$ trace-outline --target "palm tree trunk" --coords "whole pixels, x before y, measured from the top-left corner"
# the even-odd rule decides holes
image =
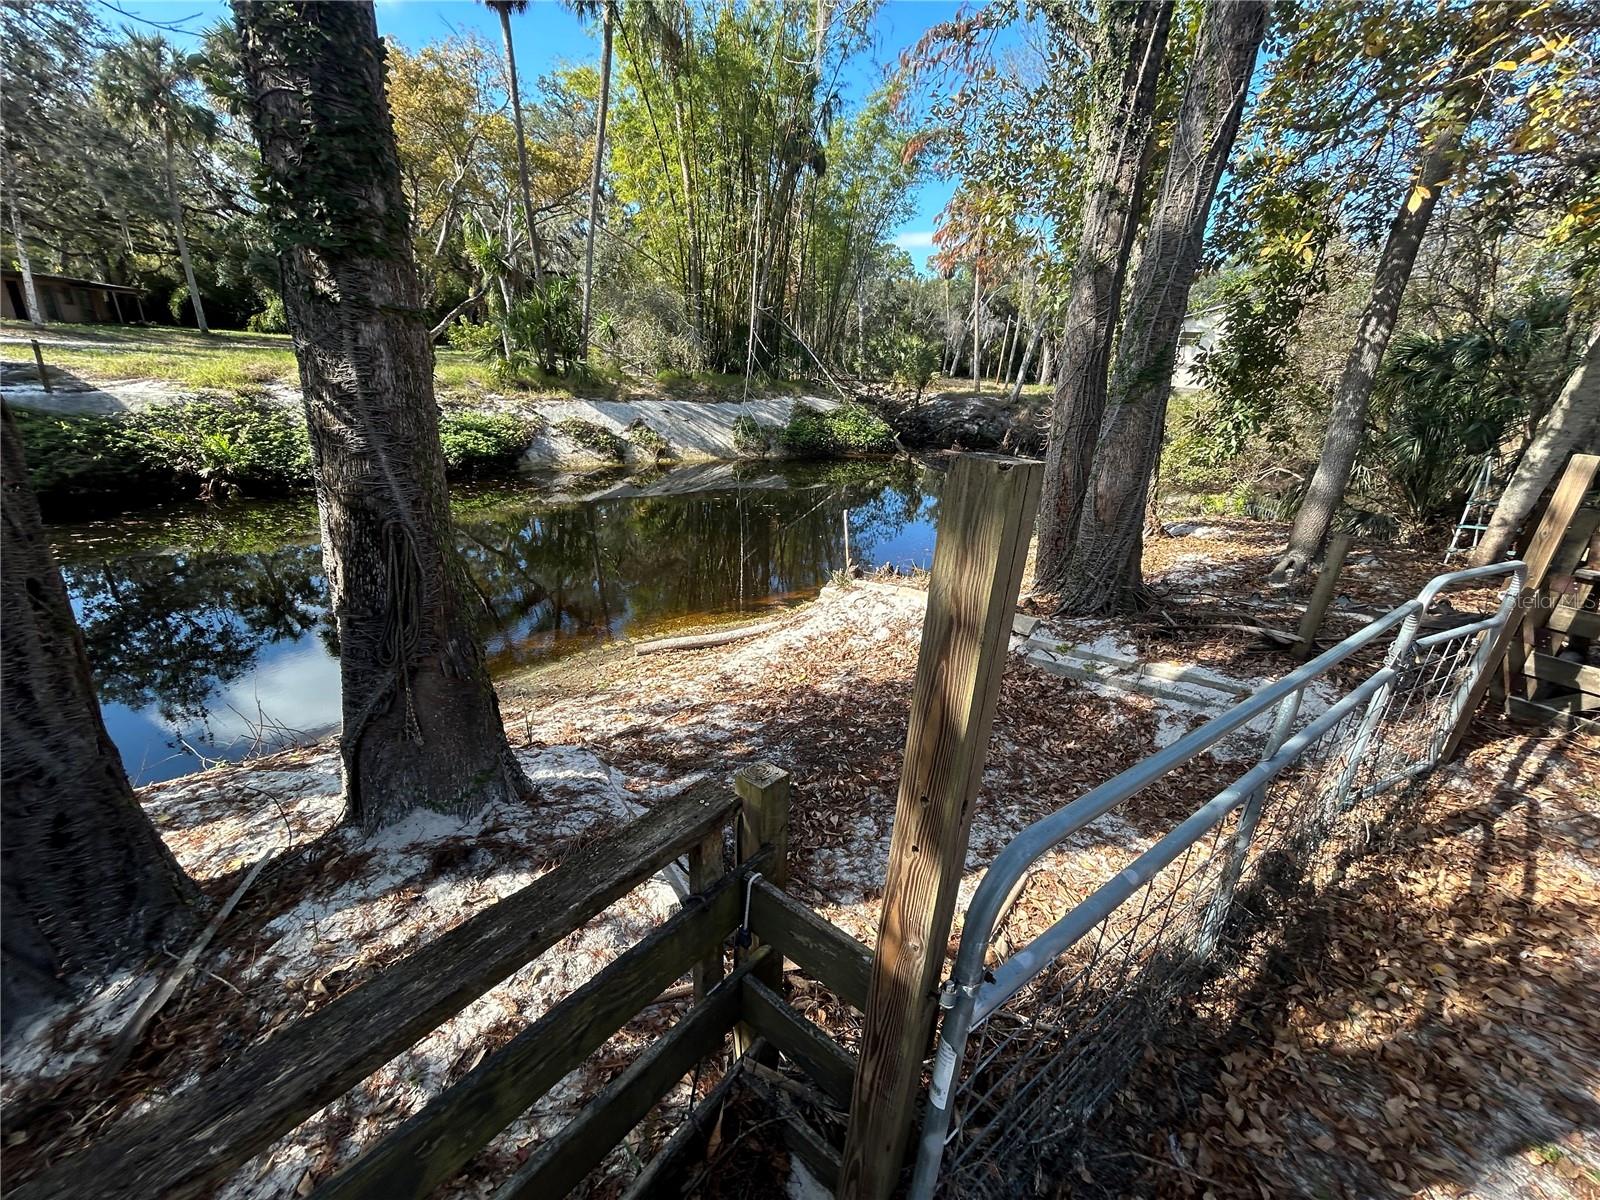
[[[5,481],[0,498],[0,618],[5,633],[0,645],[0,709],[4,724],[0,824],[0,1010],[7,1031],[113,969],[142,959],[192,928],[198,895],[137,801],[102,719],[80,631],[44,532],[11,411],[0,401],[0,465]]]
[[[419,806],[459,814],[487,802],[520,800],[527,786],[507,741],[480,645],[462,602],[467,580],[453,546],[433,384],[433,358],[421,307],[391,119],[385,98],[383,52],[371,4],[263,5],[240,0],[235,4],[252,124],[277,201],[263,214],[282,240],[281,262],[286,313],[296,344],[315,469],[326,573],[339,642],[343,711],[340,745],[349,818],[370,829]],[[337,163],[337,170],[306,171],[306,163]],[[327,214],[312,226],[305,213]]]
[[[609,102],[609,91],[613,50],[613,9],[610,0],[604,0],[602,20],[603,36],[600,89],[593,170],[591,178],[585,251],[582,322],[582,346],[585,359],[588,352],[591,322],[593,265],[595,237],[598,221]]]
[[[1592,328],[1584,353],[1538,430],[1496,505],[1489,523],[1472,557],[1473,566],[1497,562],[1507,553],[1517,532],[1552,479],[1574,450],[1593,452],[1600,447],[1600,322]]]
[[[204,334],[209,333],[201,296],[192,267],[189,249],[184,229],[183,209],[176,182],[173,140],[169,133],[165,140],[165,180],[172,211],[175,235],[189,296],[199,331]]]
[[[1154,205],[1132,283],[1129,304],[1107,390],[1108,410],[1097,442],[1094,463],[1071,554],[1058,590],[1062,611],[1089,614],[1134,608],[1143,599],[1140,554],[1147,499],[1160,448],[1178,340],[1193,278],[1198,267],[1212,201],[1232,149],[1266,19],[1266,8],[1256,0],[1217,0],[1206,8],[1159,196]]]
[[[508,7],[497,5],[503,40],[510,100],[512,105],[518,164],[519,183],[526,227],[530,243],[535,284],[542,285],[544,277],[541,244],[537,234],[533,209],[518,77]]]
[[[1108,8],[1094,72],[1095,98],[1089,142],[1089,171],[1082,225],[1066,306],[1039,511],[1038,547],[1033,590],[1059,591],[1070,558],[1104,410],[1111,350],[1137,219],[1150,169],[1157,84],[1165,54],[1174,4],[1130,4],[1121,1]]]

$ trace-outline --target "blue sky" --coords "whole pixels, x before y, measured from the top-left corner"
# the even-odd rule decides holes
[[[886,0],[874,20],[874,44],[852,62],[843,79],[849,103],[859,102],[881,81],[903,51],[912,46],[930,26],[952,19],[964,5],[950,0]],[[519,70],[527,78],[563,65],[597,61],[599,53],[598,37],[557,0],[535,0],[526,13],[511,18]],[[461,32],[476,31],[497,45],[500,37],[498,15],[474,0],[377,0],[379,31],[411,48]],[[102,16],[109,27],[150,21],[169,28],[169,35],[195,34],[230,10],[225,0],[116,0],[116,8],[103,4]],[[915,193],[915,211],[897,232],[896,241],[921,269],[930,253],[936,220],[954,189],[953,181],[927,179]]]

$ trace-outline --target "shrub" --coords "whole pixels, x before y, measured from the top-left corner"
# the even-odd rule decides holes
[[[288,329],[286,314],[281,296],[274,294],[267,299],[264,311],[252,314],[246,321],[246,329],[253,332],[278,333],[286,333]]]
[[[94,416],[68,418],[17,409],[12,412],[20,432],[29,473],[36,495],[46,507],[67,506],[146,491],[158,481],[128,435],[128,422],[121,418]]]
[[[623,462],[626,457],[627,443],[611,430],[592,422],[575,417],[567,417],[555,423],[554,429],[570,440],[613,462]]]
[[[440,437],[447,468],[453,473],[472,474],[491,469],[503,468],[518,459],[531,442],[533,430],[524,420],[509,414],[466,411],[443,414],[440,420]]]
[[[658,459],[670,455],[670,443],[666,437],[640,420],[636,420],[626,430],[627,439],[642,451]]]
[[[851,454],[891,454],[895,448],[894,436],[888,425],[873,411],[860,404],[846,404],[829,412],[821,413],[804,405],[797,405],[780,435],[780,443],[789,454],[805,458],[825,458]]]
[[[771,439],[768,429],[748,413],[741,413],[735,420],[733,427],[733,437],[735,452],[742,456],[751,457],[765,457],[771,450]]]
[[[210,495],[219,487],[229,490],[282,491],[305,485],[312,476],[309,443],[304,423],[289,408],[262,400],[208,398],[148,409],[126,420],[126,436],[137,446],[139,455],[152,470],[200,481],[203,494]]]
[[[914,389],[918,403],[924,390],[934,377],[940,364],[940,345],[934,341],[912,331],[898,335],[893,346],[893,375],[895,380],[905,386]]]

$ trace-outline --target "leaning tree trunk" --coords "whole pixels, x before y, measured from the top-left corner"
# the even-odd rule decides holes
[[[591,326],[594,247],[598,219],[609,102],[609,90],[613,50],[613,10],[611,0],[602,0],[603,37],[600,88],[593,168],[591,177],[586,236],[581,335],[581,343],[585,359],[588,353]]]
[[[1472,565],[1483,565],[1499,561],[1508,551],[1517,532],[1552,479],[1573,451],[1600,451],[1600,322],[1592,329],[1583,356],[1568,379],[1558,399],[1546,415],[1496,505],[1487,528],[1472,555]]]
[[[193,271],[190,253],[185,232],[182,201],[177,187],[174,160],[174,147],[172,139],[169,135],[165,142],[165,177],[180,260],[199,332],[203,334],[209,333],[200,291]]]
[[[1214,195],[1232,149],[1266,19],[1266,7],[1255,0],[1221,0],[1207,7],[1178,118],[1168,164],[1141,249],[1108,388],[1108,404],[1073,548],[1057,587],[1062,612],[1097,613],[1122,610],[1139,605],[1143,593],[1140,553],[1147,498],[1159,454],[1178,341]]]
[[[1013,385],[1008,398],[1008,405],[1014,407],[1018,402],[1027,377],[1027,373],[1040,342],[1045,322],[1042,317],[1035,322],[1021,361],[1018,367]]]
[[[1441,112],[1424,146],[1420,160],[1404,192],[1379,259],[1368,304],[1363,313],[1334,398],[1318,465],[1296,516],[1285,551],[1275,563],[1269,576],[1273,582],[1288,582],[1303,575],[1320,562],[1323,548],[1344,495],[1364,438],[1373,387],[1399,314],[1401,302],[1428,223],[1441,192],[1459,164],[1463,135],[1484,92],[1481,73],[1474,71],[1458,79],[1441,98]]]
[[[1173,9],[1172,2],[1144,4],[1119,0],[1109,6],[1093,72],[1095,93],[1082,224],[1066,306],[1039,513],[1038,545],[1033,590],[1056,591],[1063,585],[1106,402],[1108,364],[1138,212],[1150,166],[1153,114]]]
[[[384,95],[384,56],[371,3],[272,5],[236,2],[252,124],[271,186],[267,217],[280,241],[285,308],[297,350],[314,462],[326,571],[339,640],[343,709],[341,752],[349,816],[369,829],[418,806],[457,812],[522,794],[526,784],[509,749],[482,653],[463,607],[464,571],[452,548],[428,331],[421,311],[391,119]]]
[[[191,929],[198,895],[138,803],[101,717],[83,644],[61,576],[50,552],[10,411],[0,402],[0,470],[3,474],[0,592],[0,712],[3,716],[3,751],[0,762],[0,1010],[7,1031],[115,968],[135,963]]]
[[[27,310],[26,317],[34,327],[43,328],[45,322],[42,310],[40,306],[29,254],[26,245],[26,233],[15,191],[9,190],[6,197],[11,219],[12,231],[17,251],[18,260],[23,286],[24,297]]]

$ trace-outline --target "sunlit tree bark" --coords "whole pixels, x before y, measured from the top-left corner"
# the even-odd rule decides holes
[[[1151,158],[1151,127],[1173,8],[1171,3],[1137,3],[1115,0],[1108,5],[1094,67],[1094,90],[1083,219],[1066,307],[1041,499],[1034,590],[1055,591],[1063,582],[1106,401],[1107,372],[1132,241]]]
[[[1216,0],[1206,8],[1159,195],[1154,202],[1136,267],[1107,391],[1109,400],[1070,558],[1059,575],[1047,576],[1065,612],[1096,613],[1130,608],[1142,601],[1140,554],[1147,497],[1159,453],[1178,342],[1190,289],[1199,262],[1212,201],[1233,146],[1265,24],[1267,8],[1255,0]]]
[[[341,751],[349,816],[370,829],[418,806],[465,812],[487,801],[520,796],[526,784],[508,746],[483,656],[460,599],[466,583],[452,548],[428,332],[420,307],[392,126],[384,92],[384,56],[371,3],[240,3],[234,5],[243,46],[249,112],[268,179],[266,218],[279,240],[286,315],[295,341],[311,439],[328,584],[339,637],[343,712]]]

